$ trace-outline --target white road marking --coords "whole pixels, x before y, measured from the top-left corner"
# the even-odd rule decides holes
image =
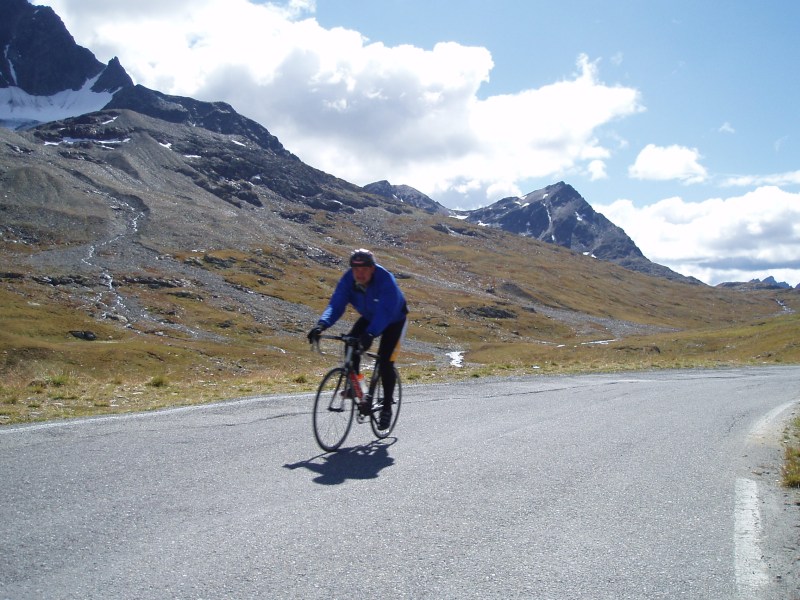
[[[761,529],[761,516],[759,508],[758,489],[756,482],[745,478],[738,478],[736,482],[735,498],[735,573],[739,597],[743,600],[755,600],[760,597],[761,590],[767,585],[769,580],[766,567],[762,559],[762,554],[760,545]]]
[[[774,421],[784,412],[796,405],[798,401],[791,401],[779,406],[772,410],[756,422],[750,431],[748,437],[748,443],[762,443],[770,440],[780,442],[780,429],[775,427]]]

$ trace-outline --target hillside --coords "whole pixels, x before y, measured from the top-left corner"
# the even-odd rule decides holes
[[[424,210],[367,191],[302,164],[273,139],[269,151],[244,132],[225,134],[122,110],[108,110],[23,132],[0,131],[0,297],[0,368],[5,382],[0,390],[0,418],[7,421],[118,410],[274,389],[298,389],[311,384],[331,361],[309,353],[303,336],[321,311],[352,247],[367,246],[397,275],[411,302],[411,324],[403,362],[409,381],[482,372],[608,368],[799,360],[794,312],[800,304],[796,290],[738,291],[672,281],[639,273],[553,245]],[[467,367],[461,371],[449,366],[448,352],[465,352]],[[155,377],[173,386],[146,385]]]
[[[143,409],[274,391],[310,389],[334,359],[310,353],[304,335],[322,310],[352,248],[367,245],[399,279],[410,301],[410,328],[401,362],[405,383],[494,374],[798,362],[798,291],[767,286],[710,288],[650,263],[626,235],[596,212],[565,181],[468,215],[448,210],[412,188],[381,180],[362,188],[303,163],[264,127],[237,113],[229,104],[171,96],[134,84],[116,58],[103,66],[88,50],[78,47],[52,9],[34,7],[24,0],[0,0],[0,35],[7,50],[0,70],[1,122],[27,130],[0,132],[0,423]],[[453,353],[466,361],[463,369],[451,365]]]

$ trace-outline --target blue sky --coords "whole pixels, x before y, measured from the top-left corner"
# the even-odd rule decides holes
[[[105,62],[116,55],[136,82],[166,92],[231,103],[239,112],[260,122],[307,163],[360,185],[383,179],[412,186],[452,208],[473,208],[563,180],[575,187],[593,207],[627,231],[648,258],[709,283],[774,276],[793,285],[800,283],[800,82],[800,45],[795,41],[800,5],[796,0],[704,2],[676,0],[527,2],[504,0],[301,0],[273,3],[238,0],[117,0],[52,0],[34,3],[53,6],[77,41]]]
[[[538,88],[571,76],[578,56],[584,54],[598,65],[599,79],[609,85],[628,86],[640,92],[644,112],[605,126],[597,132],[615,152],[614,163],[609,162],[608,179],[591,182],[593,201],[609,204],[625,191],[636,204],[652,202],[672,193],[674,183],[657,184],[628,177],[627,169],[647,144],[696,148],[712,185],[737,176],[762,176],[800,170],[800,78],[795,75],[800,57],[796,26],[800,21],[800,3],[792,1],[763,3],[737,0],[724,3],[673,1],[610,1],[524,2],[505,0],[430,0],[424,3],[406,0],[318,0],[315,17],[324,27],[345,26],[388,45],[413,44],[427,49],[442,40],[489,48],[494,64],[489,81],[480,86],[479,98]],[[686,200],[705,200],[708,186],[686,186],[680,195]],[[613,145],[616,137],[627,146]]]

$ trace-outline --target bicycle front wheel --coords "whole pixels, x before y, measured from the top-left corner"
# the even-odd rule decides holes
[[[370,421],[374,435],[380,439],[385,438],[390,435],[395,427],[399,416],[402,400],[402,387],[399,373],[395,368],[396,383],[391,406],[392,412],[392,416],[389,424],[387,428],[381,429],[379,425],[380,417],[384,402],[384,393],[382,383],[380,377],[377,378],[374,394],[374,398]]]
[[[317,442],[322,449],[329,452],[337,450],[344,441],[348,434],[352,424],[354,413],[354,402],[345,396],[346,380],[344,368],[337,367],[327,373],[320,384],[315,398],[312,418],[314,434]]]

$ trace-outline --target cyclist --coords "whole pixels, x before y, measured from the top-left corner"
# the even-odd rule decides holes
[[[393,397],[396,381],[394,362],[405,333],[408,309],[405,298],[392,274],[376,262],[372,252],[362,248],[352,252],[349,261],[350,268],[340,279],[325,310],[315,326],[307,335],[310,344],[316,342],[322,332],[337,322],[350,303],[360,315],[348,334],[359,339],[359,352],[355,359],[355,366],[357,373],[360,366],[360,353],[368,351],[375,337],[381,337],[378,349],[379,367],[384,394],[384,403],[380,412],[379,429],[386,429],[391,422]]]

